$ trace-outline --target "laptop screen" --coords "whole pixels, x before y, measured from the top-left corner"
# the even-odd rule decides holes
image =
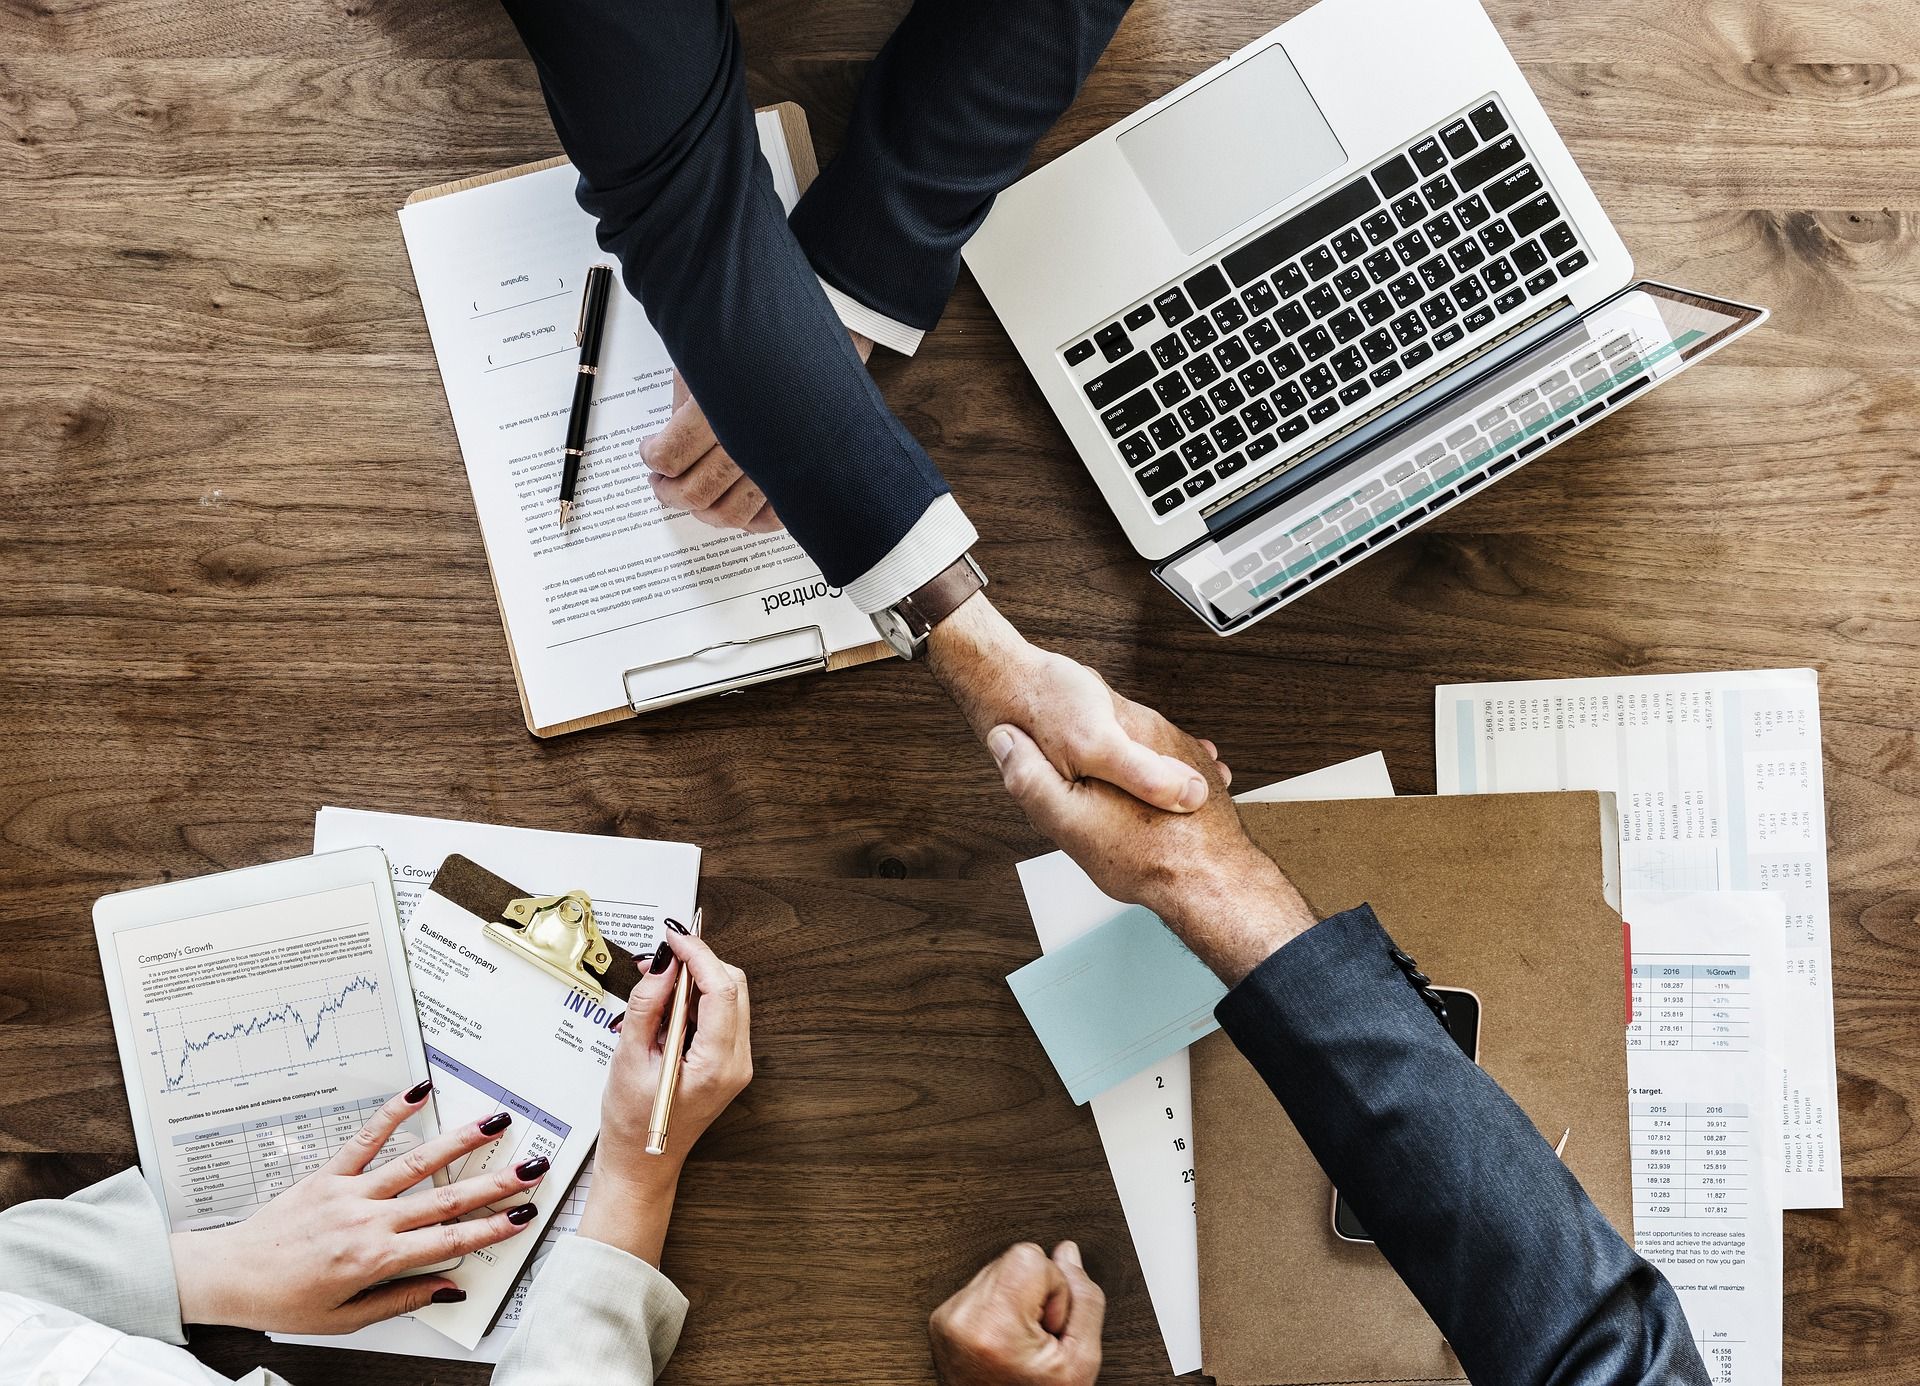
[[[1512,361],[1467,386],[1312,482],[1154,567],[1156,578],[1223,635],[1249,625],[1520,464],[1700,359],[1762,320],[1763,311],[1644,282],[1630,287]]]

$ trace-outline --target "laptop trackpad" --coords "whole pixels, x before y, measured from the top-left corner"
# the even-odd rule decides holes
[[[1278,204],[1346,162],[1346,154],[1281,45],[1275,44],[1203,85],[1157,115],[1118,136],[1119,148],[1182,250],[1191,253]]]

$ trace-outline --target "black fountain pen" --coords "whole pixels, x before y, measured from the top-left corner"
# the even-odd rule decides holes
[[[612,278],[611,267],[597,263],[587,271],[580,317],[576,332],[580,355],[566,438],[559,502],[559,524],[564,528],[571,519],[580,464],[584,455],[589,417]]]

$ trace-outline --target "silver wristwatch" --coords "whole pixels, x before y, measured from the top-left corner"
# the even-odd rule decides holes
[[[882,637],[901,658],[909,661],[915,659],[934,628],[973,595],[988,586],[984,572],[970,554],[965,554],[928,582],[890,606],[872,614],[871,619]]]

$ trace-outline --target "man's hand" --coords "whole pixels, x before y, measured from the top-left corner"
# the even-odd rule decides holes
[[[929,1330],[937,1373],[944,1386],[1092,1386],[1099,1372],[1106,1296],[1084,1271],[1077,1246],[1071,1241],[1059,1243],[1050,1258],[1034,1243],[1015,1244],[932,1313]]]
[[[929,663],[980,738],[1002,722],[1023,729],[1063,780],[1101,780],[1147,805],[1178,813],[1192,813],[1208,802],[1208,781],[1192,763],[1143,743],[1142,732],[1198,747],[1154,711],[1114,693],[1096,672],[1070,659],[1029,644],[993,606],[984,593],[977,593],[935,628],[929,640]],[[1205,764],[1223,786],[1232,778],[1226,765],[1217,763],[1207,742]]]
[[[673,378],[673,412],[663,431],[640,444],[641,457],[653,474],[649,480],[662,504],[691,513],[695,518],[715,527],[767,533],[784,527],[761,489],[744,474],[719,443],[698,402],[692,398],[677,370]],[[873,342],[857,333],[849,334],[862,361],[868,360]]]

